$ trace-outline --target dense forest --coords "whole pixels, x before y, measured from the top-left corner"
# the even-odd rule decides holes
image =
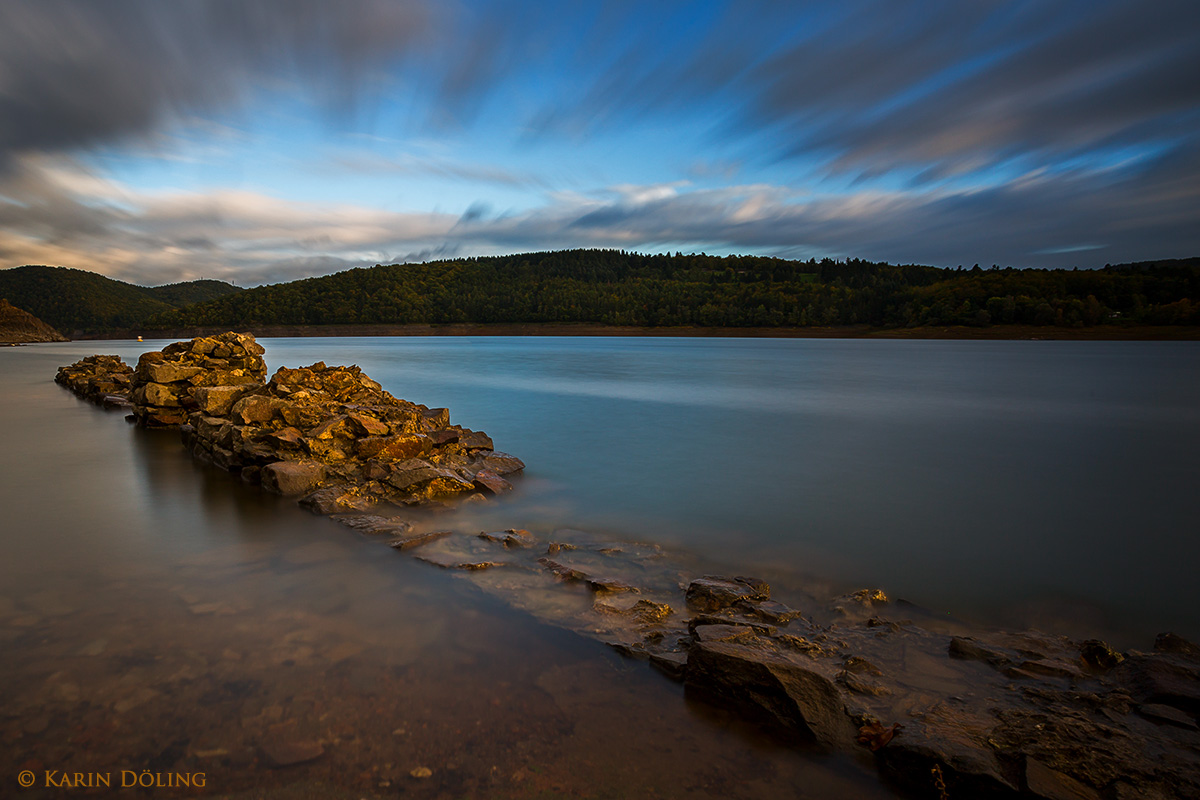
[[[72,334],[138,327],[151,317],[189,304],[213,300],[242,290],[230,284],[213,280],[201,280],[147,288],[119,281],[84,270],[45,266],[24,266],[0,271],[0,296],[68,335]]]
[[[80,270],[31,266],[0,271],[0,295],[66,333],[218,327],[241,328],[269,325],[503,323],[580,323],[639,326],[786,327],[861,325],[878,327],[1034,325],[1057,326],[1200,324],[1200,258],[1108,266],[1099,270],[983,269],[951,269],[850,260],[796,261],[750,256],[644,255],[614,250],[574,250],[372,267],[247,290],[216,281],[201,281],[151,288],[136,286]]]
[[[155,327],[409,323],[583,323],[643,326],[819,326],[863,324],[880,327],[1020,324],[1074,326],[1105,324],[1200,324],[1200,259],[1120,265],[1097,270],[947,269],[848,260],[796,261],[759,257],[688,255],[643,255],[612,250],[573,250],[355,269],[329,276],[257,288],[155,316],[146,323]]]

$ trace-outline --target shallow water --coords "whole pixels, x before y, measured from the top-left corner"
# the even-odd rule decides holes
[[[173,434],[134,430],[116,414],[82,403],[51,382],[56,367],[100,351],[130,360],[166,342],[78,342],[0,350],[0,401],[9,412],[0,489],[6,524],[0,540],[0,735],[5,743],[0,770],[207,770],[209,794],[321,788],[319,796],[890,797],[869,771],[780,745],[714,709],[685,701],[677,686],[597,645],[499,607],[449,576],[188,459]],[[453,520],[457,528],[575,528],[667,544],[697,560],[769,576],[783,595],[875,585],[939,611],[998,625],[1026,625],[1146,647],[1161,628],[1199,638],[1194,454],[1200,441],[1200,348],[1193,343],[922,342],[636,339],[379,339],[266,340],[268,366],[356,363],[398,397],[451,409],[453,421],[482,430],[530,465],[513,496]],[[310,763],[276,770],[265,767],[265,746],[323,741],[326,754]],[[408,776],[419,765],[433,770],[426,780]]]
[[[205,788],[157,788],[151,796],[310,797],[611,797],[892,797],[866,766],[789,747],[718,709],[686,700],[680,686],[594,642],[543,625],[495,603],[450,575],[189,459],[173,433],[136,430],[115,413],[83,403],[50,381],[55,368],[97,348],[84,344],[0,352],[0,401],[10,414],[0,495],[5,521],[0,542],[0,766],[8,795],[18,771],[32,769],[39,782],[20,797],[61,797],[63,774],[108,774],[116,795],[124,773],[205,775]],[[312,762],[272,768],[272,757],[316,742],[325,752]],[[432,773],[424,779],[410,774],[422,766]]]

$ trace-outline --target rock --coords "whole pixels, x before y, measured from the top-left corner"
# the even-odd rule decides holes
[[[325,466],[315,462],[280,461],[264,466],[261,471],[260,478],[263,487],[268,490],[286,496],[306,494],[318,486],[325,476]]]
[[[1197,721],[1194,716],[1167,705],[1150,703],[1138,705],[1137,709],[1138,713],[1156,723],[1163,723],[1194,730],[1198,729]]]
[[[146,368],[146,376],[150,382],[160,384],[165,384],[184,381],[204,372],[204,367],[186,365],[176,362],[161,361],[161,362],[148,364]]]
[[[520,529],[509,529],[502,532],[482,532],[478,533],[479,538],[499,544],[507,548],[523,548],[532,546],[535,542],[535,538],[528,530]]]
[[[1070,777],[1047,766],[1036,759],[1026,756],[1025,761],[1025,778],[1026,790],[1035,797],[1044,800],[1100,800],[1100,794],[1093,789]]]
[[[383,461],[399,461],[416,457],[428,453],[433,447],[433,442],[428,436],[421,434],[399,434],[391,436],[368,436],[357,441],[355,451],[359,458],[376,459]]]
[[[1110,679],[1127,690],[1138,703],[1160,704],[1170,706],[1193,714],[1200,713],[1200,668],[1169,654],[1156,654],[1150,655],[1136,654],[1128,657],[1108,674]]]
[[[801,657],[737,642],[723,641],[701,641],[688,651],[685,686],[689,690],[739,706],[829,748],[851,749],[854,739],[854,727],[844,713],[841,694],[832,681],[804,665]]]
[[[315,513],[323,515],[329,515],[341,513],[369,511],[374,505],[371,500],[358,494],[353,487],[342,485],[336,485],[319,489],[303,497],[299,502],[301,506]]]
[[[239,386],[213,386],[193,387],[192,395],[196,402],[199,410],[205,414],[218,417],[228,416],[234,403],[250,390],[250,386],[243,385]]]
[[[769,600],[763,601],[738,600],[734,605],[735,609],[749,616],[776,625],[785,625],[792,620],[801,617],[800,612],[790,608],[784,604]]]
[[[879,697],[890,695],[894,693],[887,686],[858,674],[843,669],[836,676],[836,681],[851,691],[860,694]]]
[[[110,407],[119,407],[126,406],[131,392],[131,377],[134,370],[115,355],[93,355],[67,366],[60,367],[55,377],[55,381],[69,389],[82,398]]]
[[[1080,657],[1084,665],[1090,669],[1102,672],[1110,670],[1124,660],[1124,655],[1114,650],[1105,642],[1093,638],[1080,643]]]
[[[484,467],[502,476],[510,474],[524,470],[525,466],[524,462],[518,458],[505,453],[494,452],[481,454]]]
[[[987,739],[994,719],[951,707],[945,703],[938,703],[905,722],[904,731],[876,754],[877,762],[883,772],[894,782],[918,796],[937,797],[932,771],[935,766],[940,770],[947,789],[946,794],[952,798],[987,798],[1016,797],[1020,791],[1017,780],[1001,762]]]
[[[714,576],[705,576],[691,582],[686,593],[687,604],[696,611],[711,612],[730,607],[741,601],[767,601],[770,596],[770,587],[763,581],[751,578],[737,577],[732,579]]]
[[[960,637],[956,636],[951,638],[948,653],[951,658],[980,661],[995,667],[1000,667],[1008,665],[1012,662],[1011,654],[1000,648],[989,645],[970,637]]]
[[[491,438],[482,432],[466,430],[464,429],[458,438],[458,442],[464,449],[477,449],[490,451],[494,451],[494,444]]]
[[[423,545],[451,535],[453,531],[435,531],[433,532],[416,533],[410,532],[401,534],[389,542],[389,546],[395,549],[405,550]]]
[[[674,611],[669,604],[652,601],[647,599],[641,599],[633,606],[632,610],[635,616],[644,623],[660,623],[667,619]]]
[[[321,757],[325,752],[324,748],[319,742],[308,740],[273,739],[263,743],[261,749],[267,763],[274,768],[280,768],[309,762]]]
[[[1200,647],[1185,639],[1171,632],[1165,632],[1157,635],[1154,646],[1154,651],[1200,657]]]
[[[488,469],[481,469],[476,474],[474,480],[474,487],[485,490],[497,495],[512,491],[513,485],[497,474]]]

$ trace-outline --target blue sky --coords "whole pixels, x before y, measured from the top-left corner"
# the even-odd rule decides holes
[[[1200,255],[1200,7],[1193,2],[755,2],[582,3],[266,0],[68,2],[11,0],[0,6],[0,267],[45,263],[88,269],[147,285],[210,276],[249,286],[378,263],[575,247],[868,259],[946,265],[1079,266]]]

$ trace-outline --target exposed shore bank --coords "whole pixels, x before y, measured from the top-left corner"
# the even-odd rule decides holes
[[[1103,644],[1032,633],[1000,635],[981,630],[950,631],[922,622],[918,611],[870,591],[853,595],[828,608],[817,602],[790,609],[771,600],[769,586],[748,578],[715,578],[691,574],[659,550],[559,531],[540,536],[517,530],[488,534],[452,530],[452,518],[442,518],[440,529],[386,510],[366,515],[338,496],[337,520],[423,560],[454,571],[488,594],[545,621],[600,640],[683,679],[690,691],[736,707],[828,748],[866,754],[854,741],[879,746],[874,757],[887,776],[925,794],[936,767],[954,796],[1186,797],[1197,791],[1191,774],[1197,761],[1198,653],[1194,646],[1165,635],[1150,653],[1117,653]],[[208,421],[192,433],[228,451],[212,461],[232,471],[263,466],[237,463],[273,437],[277,448],[294,443],[279,430],[254,430],[286,420],[299,393],[295,380],[277,380],[269,394],[241,395],[227,411],[214,395],[222,393],[196,383],[195,402],[209,407]],[[162,355],[180,359],[146,359],[142,405],[158,397],[183,404],[183,393],[157,389],[202,376],[185,354],[208,357],[213,349],[203,342]],[[366,417],[333,428],[317,419],[297,432],[310,457],[337,451],[360,453],[358,444],[379,434]],[[440,479],[392,458],[388,471],[377,478],[398,489]],[[454,459],[440,465],[457,469],[471,465]],[[342,435],[356,445],[328,447]],[[904,726],[897,738],[887,738],[897,720]],[[447,428],[439,418],[424,436]],[[1131,793],[1148,786],[1158,794]]]
[[[905,328],[873,328],[866,325],[792,328],[758,327],[707,327],[691,326],[669,327],[613,326],[587,324],[384,324],[336,325],[247,325],[242,329],[260,338],[293,337],[414,336],[613,336],[728,338],[799,338],[1025,340],[1119,341],[1200,340],[1200,326],[1124,326],[1110,325],[1075,328],[1023,325],[1000,325],[987,327],[949,326]],[[79,337],[94,340],[147,338],[158,339],[180,339],[216,335],[226,330],[218,327],[144,331],[124,330]]]

